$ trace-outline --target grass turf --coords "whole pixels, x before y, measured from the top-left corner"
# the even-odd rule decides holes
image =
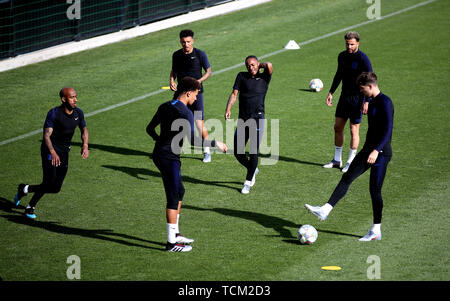
[[[165,197],[159,173],[150,159],[153,143],[145,132],[145,127],[159,104],[172,96],[167,92],[87,118],[91,155],[85,162],[78,154],[80,145],[79,133],[75,134],[68,175],[60,194],[45,196],[37,206],[37,221],[27,221],[20,215],[24,208],[10,209],[18,182],[40,183],[41,175],[38,135],[0,146],[2,169],[0,177],[0,275],[3,280],[66,280],[67,256],[75,254],[81,258],[81,280],[367,280],[368,256],[377,254],[381,261],[381,280],[448,280],[449,178],[447,102],[449,70],[447,58],[449,41],[446,31],[450,6],[447,1],[436,1],[422,7],[382,20],[356,28],[362,37],[360,49],[368,55],[379,78],[382,91],[393,99],[395,107],[395,124],[392,144],[394,153],[383,188],[385,204],[382,241],[363,243],[357,241],[369,228],[372,218],[367,172],[357,180],[326,221],[320,223],[303,209],[303,203],[320,204],[327,200],[340,178],[340,171],[320,168],[332,157],[334,109],[325,106],[325,97],[336,68],[337,54],[344,49],[343,32],[306,45],[301,50],[284,52],[264,59],[273,62],[274,73],[266,100],[266,118],[279,120],[279,161],[274,165],[262,165],[255,186],[247,197],[239,193],[246,174],[231,154],[214,154],[212,164],[202,164],[200,154],[183,154],[182,173],[186,191],[180,223],[182,233],[196,239],[193,251],[187,254],[170,254],[163,252],[166,236],[164,209]],[[249,54],[260,56],[280,49],[291,39],[302,42],[367,20],[365,1],[274,1],[254,8],[162,31],[142,37],[6,72],[0,73],[0,141],[40,128],[49,109],[58,104],[57,93],[61,86],[70,85],[78,90],[80,107],[87,113],[167,86],[172,52],[179,48],[177,35],[180,29],[190,26],[196,33],[196,47],[207,52],[214,71],[238,64]],[[214,75],[205,84],[206,118],[223,119],[224,109],[236,75],[243,67]],[[296,231],[301,224],[311,224],[319,230],[319,239],[313,246],[300,246],[296,239]],[[403,0],[382,3],[382,16],[414,5],[422,1]],[[317,77],[323,80],[326,89],[318,94],[305,91],[309,80]],[[342,266],[339,272],[320,271],[325,264]],[[368,121],[365,117],[361,128],[361,146],[364,141]],[[349,134],[347,130],[343,158],[347,155]],[[231,115],[237,119],[238,103]]]

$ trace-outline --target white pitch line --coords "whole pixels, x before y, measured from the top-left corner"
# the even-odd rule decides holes
[[[332,36],[349,30],[355,28],[376,22],[411,10],[431,3],[438,0],[429,0],[400,10],[386,15],[378,18],[352,25],[324,35],[299,43],[298,44],[299,46],[303,46]],[[85,117],[88,117],[120,107],[161,93],[168,90],[160,89],[116,104],[91,112],[85,114]],[[42,128],[16,137],[5,140],[0,142],[0,145],[3,145],[20,140],[37,134],[42,133]],[[221,69],[212,73],[212,75],[217,75],[224,72],[240,67],[244,65],[244,63],[240,63],[235,65]],[[279,50],[263,55],[258,58],[263,59],[285,52],[289,50],[284,48]]]

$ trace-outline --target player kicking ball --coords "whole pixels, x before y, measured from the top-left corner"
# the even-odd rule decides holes
[[[181,235],[179,229],[179,221],[181,206],[185,190],[182,182],[181,173],[181,163],[180,156],[184,137],[188,137],[193,146],[195,143],[194,117],[192,112],[188,109],[196,100],[201,85],[197,80],[191,77],[185,77],[181,80],[177,90],[179,93],[178,98],[161,104],[146,129],[147,133],[156,141],[152,155],[153,162],[159,170],[161,174],[166,195],[166,202],[167,238],[166,251],[173,252],[187,252],[192,250],[191,244],[194,240]],[[224,143],[219,141],[202,139],[197,139],[202,141],[202,146],[217,147],[226,153],[227,147]],[[157,134],[155,128],[160,125],[160,135]]]
[[[325,220],[338,201],[344,197],[353,181],[370,168],[370,193],[372,202],[373,214],[373,226],[365,236],[359,239],[359,241],[381,240],[382,236],[381,231],[382,209],[383,209],[382,188],[388,164],[392,156],[391,140],[393,128],[394,110],[393,104],[390,98],[382,93],[378,86],[377,76],[371,72],[364,72],[357,78],[357,82],[364,96],[372,98],[369,104],[367,115],[368,115],[368,129],[365,143],[362,149],[355,157],[347,172],[343,175],[341,179],[327,203],[322,206],[313,206],[305,204],[306,209],[323,221]]]

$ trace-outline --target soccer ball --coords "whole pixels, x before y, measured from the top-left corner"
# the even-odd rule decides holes
[[[307,244],[309,245],[313,243],[317,240],[318,234],[317,230],[312,226],[310,225],[303,225],[298,229],[297,236],[301,244]]]
[[[313,91],[318,92],[322,90],[323,88],[323,82],[319,79],[312,79],[309,84],[309,88]]]

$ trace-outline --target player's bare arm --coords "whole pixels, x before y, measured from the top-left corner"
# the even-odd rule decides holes
[[[367,101],[365,102],[364,103],[362,108],[362,112],[365,116],[367,114],[368,110],[369,102]]]
[[[177,76],[176,77],[176,73],[172,70],[171,69],[170,76],[170,88],[172,91],[176,91],[177,89],[177,84],[175,80]]]
[[[261,68],[268,72],[270,74],[274,73],[273,72],[273,68],[272,63],[268,62],[261,62],[259,65],[260,70]]]
[[[198,82],[201,83],[207,80],[212,74],[212,72],[211,67],[209,67],[200,79],[198,79]]]
[[[55,166],[59,166],[60,164],[60,159],[58,155],[54,149],[50,137],[51,136],[53,132],[53,128],[45,128],[43,137],[45,144],[47,147],[51,155],[52,165]]]
[[[225,115],[225,119],[230,119],[231,113],[231,109],[235,102],[236,102],[238,93],[239,93],[239,90],[235,90],[235,88],[230,95],[227,103]]]
[[[87,127],[84,127],[81,131],[82,146],[81,153],[83,159],[87,159],[89,155],[88,142],[89,136],[88,132]]]

